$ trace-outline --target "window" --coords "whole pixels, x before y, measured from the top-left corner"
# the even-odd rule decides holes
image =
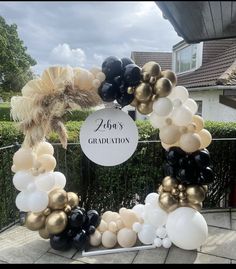
[[[196,114],[200,116],[202,116],[202,101],[200,100],[195,100],[195,102],[196,102],[198,106],[198,110]]]
[[[188,45],[186,43],[182,44],[181,45],[181,46],[174,49],[173,54],[173,66],[176,73],[178,74],[186,72],[195,70],[201,66],[202,56],[202,43],[196,44]]]

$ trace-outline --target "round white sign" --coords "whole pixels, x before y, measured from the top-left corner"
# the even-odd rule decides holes
[[[107,108],[99,110],[88,116],[88,117],[83,124],[80,131],[80,141],[81,147],[86,156],[95,163],[105,166],[114,166],[122,163],[129,159],[132,155],[136,149],[138,142],[138,130],[136,124],[128,114],[118,109]]]

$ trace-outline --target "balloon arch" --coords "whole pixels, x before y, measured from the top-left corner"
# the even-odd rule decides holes
[[[211,135],[204,127],[203,117],[196,115],[198,107],[195,101],[189,97],[187,89],[182,86],[177,86],[177,81],[175,73],[169,70],[162,70],[159,64],[153,61],[146,63],[141,69],[129,58],[119,58],[111,56],[104,61],[101,68],[93,68],[89,70],[81,68],[61,67],[50,67],[44,71],[41,77],[30,81],[22,88],[22,96],[16,96],[11,99],[11,113],[14,120],[19,121],[19,125],[25,136],[22,146],[14,155],[12,170],[15,174],[13,178],[13,183],[16,189],[20,191],[16,198],[16,205],[18,209],[27,213],[25,226],[30,230],[37,231],[42,238],[50,240],[51,247],[57,250],[66,250],[73,246],[80,250],[88,249],[89,245],[94,246],[102,245],[106,248],[113,248],[118,245],[123,248],[131,248],[135,246],[138,240],[144,245],[169,248],[172,243],[181,248],[189,250],[197,248],[202,245],[207,237],[208,231],[206,222],[200,212],[207,190],[207,185],[213,181],[214,177],[211,167],[209,153],[206,148],[211,142]],[[88,108],[104,103],[110,103],[115,101],[122,107],[132,105],[142,114],[148,115],[152,126],[159,129],[161,143],[166,152],[165,176],[157,192],[148,194],[144,204],[137,204],[132,209],[122,208],[118,212],[106,211],[101,215],[94,209],[87,211],[79,206],[80,199],[74,192],[65,192],[66,178],[62,173],[54,170],[56,166],[53,146],[45,139],[52,130],[57,133],[64,148],[67,144],[67,132],[62,120],[64,112],[78,108]]]

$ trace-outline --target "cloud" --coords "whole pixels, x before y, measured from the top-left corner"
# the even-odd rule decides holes
[[[49,2],[0,2],[1,15],[6,19],[7,23],[16,23],[18,27],[18,31],[21,38],[28,49],[29,54],[36,59],[38,65],[33,68],[41,72],[42,67],[57,64],[63,64],[78,65],[90,68],[95,65],[100,65],[105,58],[112,55],[119,57],[130,57],[132,51],[171,51],[173,45],[182,40],[176,33],[169,21],[163,19],[162,14],[154,1],[124,2],[115,1],[99,2],[92,1],[84,2],[65,2],[61,1]]]
[[[52,50],[50,55],[51,59],[57,63],[61,64],[70,65],[74,67],[77,66],[84,66],[84,64],[86,60],[86,56],[84,51],[80,48],[72,49],[69,44],[65,43],[63,44],[59,44],[55,47]]]

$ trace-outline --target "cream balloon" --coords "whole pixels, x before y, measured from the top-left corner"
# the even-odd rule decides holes
[[[126,210],[121,212],[120,215],[123,222],[126,228],[130,228],[131,230],[133,223],[138,222],[140,222],[140,218],[139,217],[135,212],[130,209],[126,209]]]
[[[208,130],[204,129],[203,129],[197,134],[200,136],[201,142],[200,148],[202,149],[208,147],[210,144],[212,140],[212,136],[210,132]]]
[[[36,185],[39,190],[48,192],[52,190],[54,188],[55,184],[55,177],[53,172],[45,172],[47,173],[40,174],[40,175],[36,177],[35,182]]]
[[[107,248],[113,248],[117,243],[117,238],[116,234],[110,231],[105,231],[102,235],[102,245]]]
[[[27,170],[32,168],[36,159],[36,154],[30,149],[25,148],[21,148],[14,154],[13,159],[13,163],[17,169],[18,170]]]
[[[158,116],[155,112],[152,112],[149,117],[149,120],[151,124],[154,127],[152,128],[159,129],[167,125],[167,120],[166,122],[167,117]]]
[[[198,115],[193,115],[192,120],[193,124],[194,123],[196,127],[195,133],[196,131],[197,133],[201,131],[204,127],[204,122],[203,118]]]
[[[112,213],[114,212],[110,211],[107,211],[102,214],[102,219],[106,222],[108,223],[113,220]]]
[[[128,248],[133,247],[136,243],[137,239],[137,235],[132,229],[124,228],[120,230],[117,235],[117,240],[119,245],[124,248]]]
[[[181,134],[180,135],[179,128],[177,126],[173,125],[169,125],[160,129],[159,135],[161,142],[163,142],[167,144],[172,144],[176,143],[179,139]]]
[[[97,229],[94,234],[93,232],[92,236],[91,234],[89,240],[90,245],[96,247],[100,245],[102,241],[102,235]]]
[[[168,236],[171,241],[178,247],[187,250],[193,250],[199,248],[205,241],[207,237],[208,233],[208,229],[207,224],[204,218],[197,210],[187,207],[180,207],[175,210],[168,215],[166,226]]]
[[[40,142],[37,147],[36,150],[37,157],[38,156],[45,154],[53,155],[54,153],[54,149],[52,145],[50,143],[46,142]]]
[[[188,108],[183,105],[178,108],[177,108],[173,111],[171,119],[172,119],[174,124],[178,126],[187,126],[192,120],[193,113]]]
[[[171,100],[165,97],[161,97],[163,98],[160,98],[156,101],[153,103],[153,111],[159,116],[168,116],[171,112],[173,108],[173,104],[172,104]]]
[[[199,135],[195,133],[185,133],[187,134],[182,134],[180,138],[179,142],[181,149],[188,153],[191,153],[197,151],[200,147],[201,143],[201,139]]]
[[[167,144],[161,141],[161,143],[162,147],[166,150],[169,150],[169,148],[174,147],[179,147],[179,141],[178,141],[173,144]]]
[[[110,222],[109,222],[108,226],[108,230],[114,233],[115,233],[119,230],[118,229],[116,222],[112,221]]]
[[[189,94],[187,89],[185,87],[181,86],[177,86],[173,88],[172,91],[168,97],[169,98],[172,100],[177,99],[177,98],[181,100],[183,103],[189,98]]]
[[[17,171],[13,178],[13,184],[17,190],[21,191],[26,190],[28,185],[33,182],[34,182],[34,176],[28,171]]]
[[[51,155],[47,154],[43,154],[41,155],[37,158],[37,162],[40,164],[40,169],[46,172],[49,172],[54,170],[56,166],[56,159]]]
[[[102,233],[104,232],[108,229],[108,225],[102,218],[101,221],[97,229]]]
[[[197,104],[193,99],[189,98],[190,99],[186,99],[188,100],[184,102],[184,106],[185,106],[194,114],[196,113],[198,109],[198,105]]]

